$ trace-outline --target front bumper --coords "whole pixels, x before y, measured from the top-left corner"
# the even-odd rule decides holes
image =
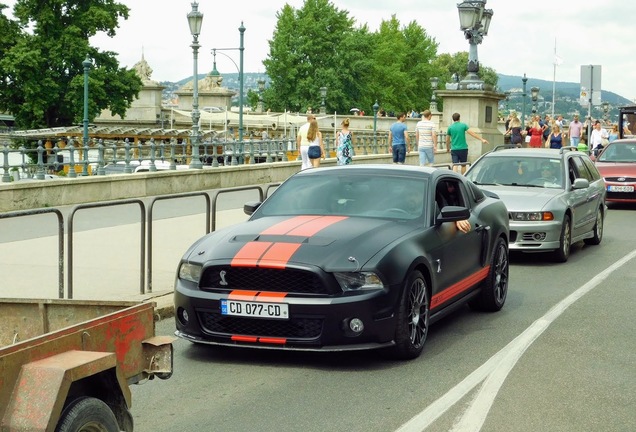
[[[370,291],[338,296],[301,296],[287,295],[283,301],[289,308],[289,319],[276,319],[230,316],[221,314],[221,300],[228,298],[228,293],[211,292],[191,289],[178,281],[175,290],[175,308],[176,336],[197,343],[238,346],[256,348],[316,351],[337,351],[370,349],[393,345],[395,322],[394,305],[398,302],[390,294],[391,290]],[[352,332],[348,323],[355,318],[361,320],[365,329],[359,333]],[[183,320],[185,310],[189,319]]]
[[[558,249],[560,246],[560,238],[562,230],[562,221],[554,220],[555,221],[527,222],[516,222],[510,221],[510,231],[509,250],[514,251],[549,251]]]

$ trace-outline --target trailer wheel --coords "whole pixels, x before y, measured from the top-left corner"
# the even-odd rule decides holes
[[[108,405],[99,399],[90,397],[81,397],[70,403],[63,411],[57,426],[56,432],[119,432],[120,429],[114,414]]]

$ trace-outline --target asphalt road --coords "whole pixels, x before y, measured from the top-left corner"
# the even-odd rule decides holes
[[[359,432],[416,431],[558,431],[636,431],[636,322],[634,315],[636,276],[636,230],[633,223],[636,206],[611,208],[607,217],[603,242],[598,246],[576,245],[567,264],[553,264],[543,255],[511,255],[510,289],[505,307],[497,314],[484,314],[462,309],[433,326],[422,357],[405,363],[385,359],[379,352],[337,353],[302,353],[219,348],[195,345],[182,340],[175,341],[174,377],[133,387],[133,413],[137,431],[218,431],[227,432],[336,431]],[[157,334],[172,334],[175,325],[171,319],[158,322]]]

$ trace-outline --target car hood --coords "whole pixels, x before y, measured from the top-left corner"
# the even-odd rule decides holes
[[[629,177],[636,177],[636,163],[612,162],[600,162],[596,161],[596,166],[602,176],[607,177],[618,177],[622,176]]]
[[[381,250],[413,230],[418,229],[416,223],[382,219],[332,216],[286,216],[282,217],[265,217],[244,222],[207,235],[193,245],[183,258],[191,262],[223,264],[230,263],[237,266],[281,268],[297,266],[314,265],[331,271],[346,270],[362,266]]]
[[[535,187],[513,186],[480,186],[480,188],[494,192],[504,203],[509,211],[540,211],[552,200],[565,192],[561,189],[556,189]]]

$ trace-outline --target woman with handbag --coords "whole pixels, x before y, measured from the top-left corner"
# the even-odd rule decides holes
[[[309,143],[308,153],[307,153],[313,167],[316,168],[320,166],[320,158],[324,159],[325,154],[323,144],[322,135],[318,128],[317,120],[313,119],[310,123],[309,129],[307,133],[307,140]]]

